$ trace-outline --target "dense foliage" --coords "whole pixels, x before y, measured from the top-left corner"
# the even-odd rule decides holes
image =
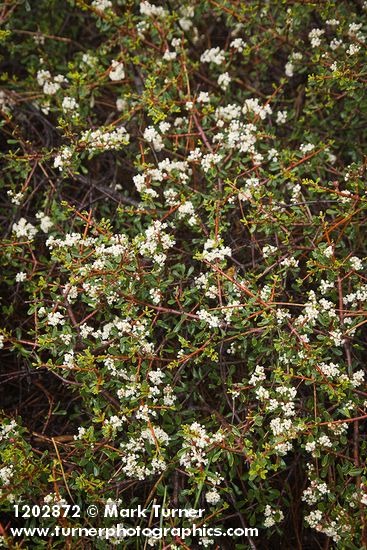
[[[156,503],[175,508],[204,508],[206,525],[258,527],[260,537],[183,539],[173,536],[157,540],[132,537],[116,543],[121,548],[321,548],[358,549],[367,547],[366,391],[366,259],[367,199],[366,195],[367,79],[367,2],[355,0],[295,1],[175,0],[152,4],[144,0],[8,0],[1,4],[1,58],[2,168],[0,210],[2,233],[1,370],[0,487],[2,544],[12,548],[111,548],[113,543],[101,539],[11,538],[10,526],[39,524],[39,520],[14,519],[14,502],[99,504],[111,499],[125,508]],[[103,518],[53,518],[48,522],[63,525],[103,525]],[[191,520],[159,518],[156,525],[190,525]],[[124,523],[134,526],[139,520],[132,518]]]

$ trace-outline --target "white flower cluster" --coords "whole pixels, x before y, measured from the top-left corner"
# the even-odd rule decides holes
[[[310,326],[314,326],[318,317],[320,312],[318,303],[317,298],[315,292],[311,290],[308,294],[308,300],[304,306],[303,314],[299,315],[297,319],[297,324],[305,326],[305,325]]]
[[[124,66],[123,62],[115,60],[113,60],[111,64],[111,69],[109,73],[109,78],[113,81],[119,81],[124,79],[125,77],[125,73]]]
[[[320,282],[320,286],[319,289],[321,294],[325,295],[328,291],[328,290],[333,289],[335,285],[334,282],[329,281],[324,279],[323,278]]]
[[[215,47],[215,48],[208,49],[204,51],[199,60],[203,63],[213,63],[219,66],[223,64],[225,60],[225,53],[219,47]]]
[[[215,166],[219,164],[220,163],[222,159],[222,155],[221,154],[213,153],[208,153],[210,154],[203,155],[200,162],[202,168],[205,173],[207,173],[213,165]]]
[[[9,112],[10,108],[14,105],[14,101],[10,96],[5,90],[0,90],[0,109],[4,111],[5,112]]]
[[[16,193],[11,190],[9,190],[8,189],[7,194],[10,198],[12,203],[18,206],[20,205],[23,199],[24,195],[24,193],[20,191],[21,192]]]
[[[265,517],[264,524],[265,528],[269,528],[280,522],[284,519],[284,515],[282,511],[278,509],[272,509],[270,505],[266,505],[264,512]]]
[[[123,319],[116,317],[112,322],[105,324],[103,328],[92,332],[91,335],[95,338],[101,341],[102,344],[113,338],[121,337],[123,335],[129,335],[136,343],[141,352],[149,355],[153,352],[154,348],[153,344],[146,339],[150,336],[149,329],[147,328],[148,320],[142,317],[138,320],[134,322],[129,318]],[[101,294],[103,291],[103,283],[100,288]],[[124,392],[126,390],[119,390],[119,392]],[[114,372],[114,368],[112,367],[112,371]],[[85,287],[85,282],[83,286]]]
[[[37,81],[39,85],[43,88],[43,92],[47,95],[55,95],[60,88],[62,84],[68,82],[64,76],[60,74],[52,78],[51,72],[47,70],[42,69],[37,72]]]
[[[274,448],[275,453],[281,456],[285,456],[289,451],[293,450],[293,445],[288,441],[284,442],[277,442]]]
[[[224,439],[224,435],[220,431],[213,435],[208,434],[203,426],[196,421],[189,426],[185,427],[183,450],[184,451],[180,456],[180,464],[188,469],[197,469],[208,464],[208,459],[206,456],[208,448],[220,442]]]
[[[143,136],[145,140],[152,144],[153,147],[156,152],[160,152],[164,147],[164,145],[162,137],[160,134],[153,126],[150,126],[145,129]]]
[[[321,36],[325,33],[325,29],[314,28],[309,32],[308,36],[310,41],[313,48],[320,46],[321,42]]]
[[[9,423],[3,423],[1,427],[0,428],[0,442],[5,439],[5,440],[9,438],[9,437],[13,437],[18,434],[17,429],[18,427],[16,422],[12,419]]]
[[[109,0],[93,0],[92,4],[91,5],[95,8],[101,11],[104,11],[112,7],[112,2]]]
[[[276,311],[276,316],[277,324],[279,325],[283,324],[283,322],[291,318],[291,315],[288,309],[284,308],[277,308]]]
[[[266,285],[261,289],[260,294],[260,298],[265,302],[269,300],[270,300],[271,294],[271,286],[267,285]]]
[[[334,250],[333,245],[330,245],[324,249],[323,252],[324,256],[329,259],[330,258],[333,256],[334,252]]]
[[[319,364],[319,368],[326,377],[334,379],[338,378],[340,375],[340,371],[339,367],[335,364],[331,362],[327,364],[323,362]]]
[[[292,256],[288,256],[290,257],[285,258],[280,262],[280,266],[288,267],[292,267],[297,268],[299,265],[299,261],[295,258]]]
[[[363,263],[361,259],[355,256],[349,258],[349,261],[351,265],[352,269],[356,270],[354,271],[359,271],[363,269]]]
[[[209,298],[214,299],[217,297],[218,293],[218,287],[215,285],[211,285],[209,282],[210,273],[201,273],[199,276],[194,278],[195,287],[199,289],[205,290],[205,296]]]
[[[88,130],[82,133],[80,137],[80,142],[84,143],[87,149],[92,152],[100,150],[116,150],[129,143],[130,136],[129,135],[124,127],[120,126],[114,130],[109,131],[105,128],[102,127],[95,130]]]
[[[252,385],[256,385],[260,382],[266,380],[266,376],[265,371],[263,366],[257,365],[254,372],[250,378],[249,380],[249,384]]]
[[[257,116],[263,121],[267,115],[272,115],[272,110],[269,104],[261,105],[257,98],[251,98],[244,101],[244,105],[242,111],[245,114],[249,113],[253,113]]]
[[[221,499],[219,492],[214,488],[209,491],[208,490],[205,496],[206,500],[209,504],[216,505]]]
[[[210,103],[210,96],[208,92],[201,91],[198,96],[197,98],[197,102],[203,104]]]
[[[58,170],[62,171],[66,165],[67,167],[73,155],[73,152],[71,148],[67,146],[65,146],[60,149],[58,154],[55,156],[54,163],[54,167],[60,169]]]
[[[260,182],[258,178],[256,177],[252,177],[247,179],[246,178],[245,185],[239,192],[238,197],[241,201],[249,201],[253,199],[253,195],[256,190],[260,188]]]
[[[174,161],[166,158],[158,163],[157,168],[151,168],[145,169],[144,173],[138,174],[133,177],[133,180],[136,188],[139,193],[144,193],[153,198],[157,197],[158,195],[156,191],[148,186],[148,182],[152,181],[161,183],[166,180],[171,179],[175,182],[176,181],[184,183],[188,181],[192,171],[191,170],[187,161]],[[170,206],[176,206],[180,203],[177,192],[171,188],[167,188],[163,193],[167,201]],[[153,137],[160,134],[156,133],[149,133],[148,138]],[[159,128],[162,129],[162,123]]]
[[[13,224],[12,229],[12,230],[18,239],[19,238],[23,237],[27,239],[32,240],[35,236],[37,232],[37,229],[29,222],[24,218],[23,217],[18,220],[20,221]]]
[[[27,274],[24,272],[18,272],[15,277],[15,281],[19,283],[20,282],[24,282],[27,278]]]
[[[82,427],[78,427],[78,434],[76,435],[74,435],[74,440],[82,440],[85,436],[87,432],[86,428]]]
[[[309,515],[305,517],[305,520],[311,528],[316,528],[317,530],[321,530],[321,523],[323,515],[321,511],[319,510],[313,510],[315,511],[311,511]]]
[[[345,341],[347,341],[343,338],[343,334],[341,330],[332,330],[334,331],[330,331],[329,334],[330,338],[335,346],[339,347],[343,345],[344,345]]]
[[[332,447],[332,443],[329,437],[325,434],[321,434],[318,438],[317,443],[322,447],[326,448],[330,448]]]
[[[189,6],[181,6],[179,11],[180,11],[181,16],[179,20],[179,24],[181,28],[185,31],[189,31],[192,27],[193,26],[193,22],[192,20],[195,14],[194,6],[187,5]],[[194,43],[195,41],[195,35],[194,38]],[[194,31],[196,30],[194,27]]]
[[[346,53],[350,56],[354,55],[360,51],[361,50],[361,46],[357,44],[351,44],[348,48]]]
[[[288,115],[287,111],[278,111],[277,114],[276,119],[276,123],[279,124],[285,124],[285,123],[287,120]]]
[[[86,246],[94,245],[95,241],[92,237],[88,237],[84,239],[82,234],[76,233],[70,233],[65,235],[63,239],[58,239],[53,236],[48,237],[46,241],[46,246],[51,250],[59,248],[70,248],[77,245],[82,243]]]
[[[177,398],[173,395],[173,390],[170,385],[164,383],[165,374],[159,369],[149,372],[148,377],[150,385],[147,387],[146,383],[140,383],[136,381],[133,375],[129,375],[126,370],[117,369],[113,362],[107,360],[106,364],[111,372],[116,376],[124,378],[127,382],[116,392],[120,400],[128,399],[129,401],[134,400],[136,401],[142,398],[142,396],[149,400],[149,405],[155,406],[160,401],[166,407],[171,407]],[[139,410],[135,417],[144,417],[146,421],[149,419],[149,415],[156,416],[154,409],[149,410],[146,404],[143,409]]]
[[[306,502],[309,506],[316,503],[325,496],[326,496],[331,492],[328,488],[326,483],[317,480],[313,480],[308,488],[303,491],[302,500]]]
[[[231,81],[231,79],[228,72],[223,72],[218,78],[218,85],[224,90],[226,90],[228,87]]]
[[[167,466],[164,456],[165,448],[169,443],[170,439],[168,435],[164,430],[157,426],[150,424],[149,428],[142,430],[139,436],[131,437],[127,443],[121,443],[120,447],[122,452],[121,463],[122,461],[122,470],[127,477],[142,480],[152,475],[159,474],[166,470]],[[156,453],[148,453],[146,447],[147,442],[156,449]]]
[[[256,397],[259,401],[265,401],[269,399],[270,395],[269,391],[265,388],[262,386],[258,386],[255,391]]]
[[[151,297],[153,304],[159,304],[161,300],[161,294],[160,290],[156,288],[151,288],[153,289],[150,289],[149,293]]]
[[[45,233],[48,233],[51,228],[54,225],[50,217],[43,212],[41,211],[40,211],[36,213],[36,218],[41,221],[40,222],[40,226],[41,230]]]
[[[264,258],[268,258],[268,257],[273,255],[277,252],[278,248],[271,245],[267,245],[262,248],[262,253],[264,257]]]
[[[250,99],[246,100],[243,107],[233,104],[222,107],[218,107],[215,112],[215,117],[217,121],[217,128],[220,130],[213,137],[213,142],[218,142],[222,148],[230,149],[236,149],[242,153],[252,153],[254,162],[259,163],[263,161],[263,155],[256,151],[255,146],[259,136],[256,135],[257,129],[256,124],[264,120],[267,115],[271,113],[271,108],[269,104],[261,105],[258,99]],[[251,122],[248,122],[248,114],[253,114]],[[240,120],[244,115],[246,120]]]
[[[212,314],[204,309],[201,309],[196,312],[199,318],[199,319],[205,322],[212,328],[216,328],[220,327],[223,323],[223,321],[219,318],[216,315]]]
[[[212,239],[208,239],[204,245],[204,249],[202,253],[202,258],[209,262],[213,262],[216,260],[223,261],[226,256],[231,256],[232,252],[229,246],[221,246],[218,240]]]
[[[311,511],[305,518],[306,523],[312,528],[319,532],[324,533],[328,537],[332,538],[335,543],[339,543],[342,538],[342,534],[351,529],[350,527],[342,521],[343,517],[338,517],[337,520],[331,520],[320,510],[316,509]]]
[[[48,322],[48,324],[55,327],[58,325],[64,325],[65,323],[65,319],[63,315],[60,312],[56,311],[57,312],[52,312],[48,314],[47,318]]]
[[[50,505],[60,506],[65,506],[67,505],[67,501],[59,495],[55,493],[50,493],[44,497],[44,503]]]
[[[367,300],[367,285],[361,285],[361,287],[354,292],[347,295],[343,297],[343,301],[344,305],[346,305],[351,304],[353,308],[358,306],[358,302],[366,302]]]
[[[168,227],[167,223],[155,220],[148,228],[145,232],[144,236],[139,236],[135,241],[138,247],[140,255],[154,259],[153,260],[162,268],[167,258],[166,251],[174,246],[175,242],[174,238],[166,232],[164,230]]]
[[[188,223],[191,227],[192,226],[196,225],[198,222],[198,217],[196,216],[194,207],[191,201],[187,200],[184,203],[179,206],[178,211],[177,209],[179,219],[188,218]]]
[[[116,101],[116,107],[117,111],[121,112],[122,111],[126,110],[128,107],[128,103],[125,99],[121,98],[117,98]]]
[[[270,423],[270,427],[272,431],[274,436],[283,435],[289,435],[289,433],[292,427],[292,421],[288,418],[283,419],[277,418],[273,419],[272,419]]]
[[[110,418],[104,421],[104,426],[108,428],[110,428],[114,431],[119,430],[123,425],[124,421],[126,421],[126,417],[122,416],[120,419],[120,417],[116,415],[112,415]]]
[[[140,11],[141,15],[144,15],[148,17],[152,17],[163,18],[166,16],[167,12],[162,7],[158,6],[152,4],[147,1],[144,1],[140,3]]]
[[[308,154],[306,153],[310,152],[315,149],[315,145],[311,143],[305,143],[300,145],[299,150],[304,154]]]
[[[300,52],[293,52],[289,57],[289,58],[285,66],[285,73],[288,78],[289,78],[293,77],[294,73],[294,66],[295,68],[294,62],[297,61],[301,60],[303,56]]]
[[[7,486],[11,484],[10,483],[14,474],[14,469],[13,465],[9,465],[11,466],[5,466],[1,468],[0,469],[0,481],[2,482],[3,486]],[[1,492],[0,490],[0,494],[1,496]]]
[[[275,389],[277,394],[276,398],[270,399],[266,407],[267,411],[272,412],[280,408],[282,412],[286,418],[290,417],[295,416],[295,405],[294,400],[297,394],[296,388],[284,386],[280,386]]]
[[[79,105],[75,99],[75,98],[66,96],[68,97],[64,97],[63,101],[62,102],[62,108],[64,112],[64,113],[69,114],[67,113],[72,113],[78,110],[79,106]]]
[[[230,43],[230,47],[234,49],[240,53],[242,53],[246,46],[246,43],[240,38],[236,38]]]

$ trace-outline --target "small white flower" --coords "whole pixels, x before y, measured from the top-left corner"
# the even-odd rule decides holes
[[[152,302],[157,305],[161,300],[161,293],[159,289],[150,289],[150,291],[149,292],[152,299]]]
[[[361,259],[355,256],[349,258],[349,263],[350,261],[351,266],[355,271],[359,271],[363,269],[363,263]]]
[[[265,517],[264,524],[264,526],[268,528],[273,526],[276,523],[280,522],[284,519],[284,515],[282,511],[273,509],[268,505],[266,505],[264,513]]]
[[[86,429],[83,427],[78,427],[78,434],[76,435],[74,435],[74,440],[79,440],[83,438],[86,433]]]
[[[177,52],[175,51],[172,52],[167,49],[164,54],[163,57],[164,60],[169,61],[175,60],[177,57]]]
[[[204,91],[200,92],[197,98],[197,102],[200,103],[210,103],[210,97],[208,92],[202,92]]]
[[[122,111],[127,109],[128,105],[127,101],[125,99],[119,98],[116,101],[116,107],[117,111],[121,112]]]
[[[113,81],[119,81],[124,79],[125,77],[124,65],[123,62],[120,62],[116,60],[113,60],[111,64],[111,69],[109,73],[109,78]]]
[[[288,78],[289,78],[293,77],[294,73],[294,64],[290,61],[286,63],[285,68],[285,73]]]
[[[206,63],[213,63],[217,65],[221,65],[224,63],[225,59],[225,55],[223,51],[218,47],[214,48],[212,48],[207,50],[201,55],[200,60],[201,62]]]
[[[348,49],[346,53],[351,56],[356,54],[357,53],[361,50],[361,46],[356,44],[351,44]]]
[[[306,452],[312,453],[316,448],[316,443],[317,442],[314,441],[306,443],[305,448]]]
[[[207,502],[214,505],[218,503],[219,502],[221,498],[220,495],[216,489],[211,489],[211,490],[207,492],[205,497]]]
[[[42,212],[38,212],[37,214],[36,212],[36,218],[40,220],[40,226],[41,230],[45,233],[48,233],[51,228],[54,225],[50,217]]]
[[[325,30],[316,28],[310,31],[308,35],[310,41],[313,48],[320,46],[321,42],[321,37],[325,32]]]
[[[145,140],[151,143],[155,151],[159,152],[160,151],[164,148],[164,144],[161,136],[154,127],[150,126],[145,129],[143,136]]]
[[[333,247],[334,246],[330,245],[324,250],[324,253],[323,251],[325,257],[327,258],[331,258],[333,254]]]
[[[165,17],[166,15],[166,11],[162,7],[151,4],[147,1],[142,1],[140,4],[140,12],[142,15],[146,15],[148,17]]]
[[[76,111],[79,107],[79,105],[75,99],[76,98],[70,97],[64,97],[63,101],[62,102],[62,108],[64,112],[71,112]]]
[[[95,8],[101,11],[104,11],[109,8],[112,7],[112,2],[109,0],[93,0],[92,5]]]
[[[230,43],[230,47],[236,50],[241,54],[246,46],[246,43],[240,38],[236,38]]]
[[[224,90],[226,90],[228,87],[231,81],[231,79],[228,73],[229,72],[225,72],[220,75],[218,79],[218,85]]]
[[[28,275],[24,272],[18,272],[15,277],[16,282],[22,282],[26,280],[27,276]]]
[[[24,237],[30,240],[33,239],[37,232],[37,229],[30,223],[24,218],[23,217],[19,219],[19,221],[13,224],[12,229],[18,239],[19,238]]]
[[[276,119],[276,123],[279,124],[283,124],[286,122],[288,114],[287,115],[287,111],[278,111],[277,114]]]
[[[49,325],[53,326],[57,326],[58,324],[63,325],[65,324],[65,319],[63,315],[59,312],[57,312],[51,313],[53,312],[49,313],[47,317]]]
[[[24,193],[22,192],[15,193],[11,190],[8,190],[7,193],[10,198],[12,203],[18,206],[20,205],[24,196]]]
[[[305,144],[301,144],[300,148],[299,148],[302,153],[307,153],[315,149],[315,145],[311,143],[307,143]]]

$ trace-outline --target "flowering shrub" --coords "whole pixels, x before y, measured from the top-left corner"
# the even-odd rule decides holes
[[[3,5],[1,98],[3,170],[1,203],[3,296],[0,332],[2,406],[0,494],[4,519],[1,523],[2,545],[17,548],[8,527],[19,524],[12,514],[13,503],[96,504],[114,500],[126,508],[138,504],[205,509],[204,525],[259,527],[259,538],[227,539],[166,537],[162,540],[132,539],[114,542],[137,548],[328,548],[355,549],[367,547],[366,421],[367,417],[366,358],[366,155],[367,123],[366,74],[367,2],[359,1],[302,2],[201,0],[154,3],[122,0],[37,0],[10,0]],[[24,539],[22,547],[64,548],[65,539]],[[190,525],[194,519],[162,518],[158,525]],[[52,518],[63,525],[86,525],[77,518]],[[98,538],[79,547],[107,548],[105,541]],[[87,525],[103,525],[102,519],[89,519]]]

